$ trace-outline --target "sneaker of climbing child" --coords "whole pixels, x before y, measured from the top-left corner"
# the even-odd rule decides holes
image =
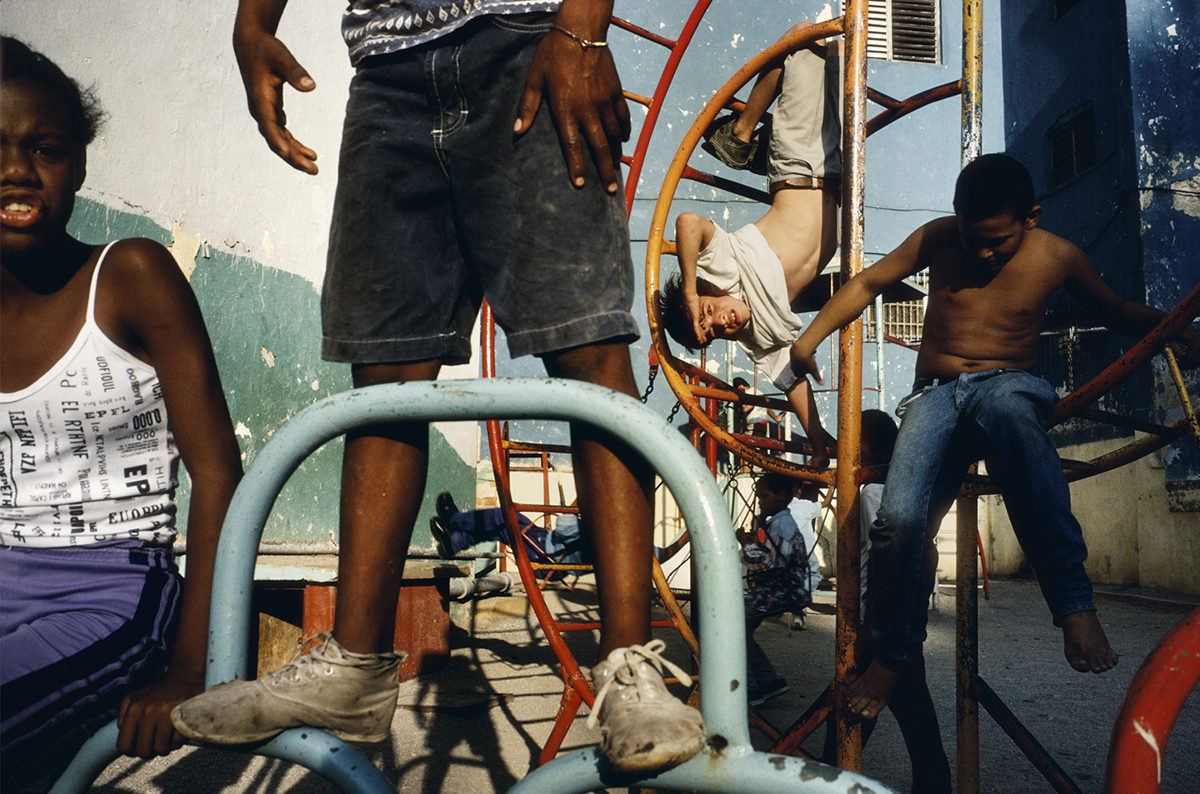
[[[702,149],[727,166],[739,170],[748,170],[756,155],[758,145],[757,141],[746,142],[739,139],[733,132],[733,127],[739,117],[731,115],[717,121],[717,125],[701,144]]]
[[[684,704],[667,690],[663,675],[664,667],[684,685],[690,685],[691,679],[684,671],[660,655],[666,644],[657,639],[645,644],[615,649],[591,671],[596,697],[587,723],[589,728],[599,725],[601,733],[600,750],[614,770],[622,773],[646,775],[664,771],[688,760],[702,749],[706,740],[703,718],[697,709]]]
[[[221,745],[236,745],[266,740],[289,728],[307,725],[323,729],[347,741],[378,742],[388,737],[398,695],[397,670],[406,653],[359,654],[346,650],[327,632],[313,637],[287,665],[255,681],[231,681],[217,686],[180,704],[170,714],[176,730],[194,742]]]

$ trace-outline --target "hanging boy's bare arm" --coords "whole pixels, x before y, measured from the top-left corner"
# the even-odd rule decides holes
[[[680,269],[680,289],[683,299],[684,307],[698,342],[703,343],[706,337],[701,321],[701,312],[697,282],[698,257],[700,253],[711,241],[715,233],[715,224],[711,221],[693,213],[683,213],[676,219],[676,254]]]

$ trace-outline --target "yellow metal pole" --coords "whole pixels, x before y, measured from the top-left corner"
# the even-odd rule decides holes
[[[838,463],[835,480],[838,508],[838,565],[836,649],[834,698],[837,730],[838,766],[853,771],[862,771],[861,722],[850,718],[845,708],[845,686],[860,672],[858,657],[858,626],[860,579],[860,545],[856,472],[859,466],[862,388],[862,326],[861,317],[841,330],[839,339],[838,376]],[[843,86],[841,264],[843,283],[862,269],[864,242],[864,194],[868,4],[866,0],[849,0],[844,17],[845,80]]]
[[[978,674],[978,578],[976,548],[978,531],[976,494],[971,493],[957,500],[956,565],[956,609],[957,781],[959,794],[978,794],[980,782],[979,757],[979,705],[972,686]],[[963,0],[962,73],[961,165],[965,166],[982,153],[982,79],[983,75],[982,0]]]
[[[962,51],[963,65],[961,83],[962,118],[961,125],[961,163],[963,167],[982,153],[982,100],[983,54],[982,23],[983,0],[963,0],[963,28]]]

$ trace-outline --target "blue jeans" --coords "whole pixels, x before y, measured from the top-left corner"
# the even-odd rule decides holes
[[[1018,369],[996,369],[918,383],[896,410],[902,420],[877,518],[871,529],[873,572],[877,582],[876,619],[871,638],[876,659],[890,670],[908,669],[919,659],[926,629],[925,591],[920,584],[927,530],[945,514],[957,493],[967,466],[981,458],[986,461],[988,473],[1000,490],[1017,537],[1034,570],[1056,624],[1067,614],[1093,609],[1091,584],[1083,565],[1087,552],[1079,523],[1071,513],[1069,491],[1055,447],[1046,432],[1049,415],[1058,398],[1051,385],[1041,378]]]
[[[754,633],[767,617],[762,613],[746,608],[746,619],[747,687],[750,694],[783,679],[774,667],[765,652],[754,638]]]

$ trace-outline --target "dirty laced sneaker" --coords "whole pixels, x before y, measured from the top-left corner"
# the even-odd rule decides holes
[[[666,645],[660,638],[643,645],[634,645],[614,650],[591,670],[596,696],[588,721],[588,728],[600,725],[601,737],[600,749],[617,772],[643,775],[663,771],[684,762],[696,754],[705,745],[706,737],[702,716],[696,709],[686,705],[669,693],[664,683],[662,671],[664,667],[685,685],[690,685],[691,679],[684,671],[660,655]]]
[[[729,167],[739,170],[749,170],[759,145],[757,141],[745,142],[736,137],[733,132],[733,127],[738,117],[733,114],[719,121],[717,125],[701,144],[702,149]]]
[[[324,729],[347,741],[376,742],[388,737],[398,694],[397,668],[407,653],[358,654],[345,649],[327,632],[311,638],[287,665],[254,681],[233,681],[221,684],[177,706],[170,714],[176,730],[194,742],[223,745],[243,744],[265,740],[289,728],[306,725]]]

